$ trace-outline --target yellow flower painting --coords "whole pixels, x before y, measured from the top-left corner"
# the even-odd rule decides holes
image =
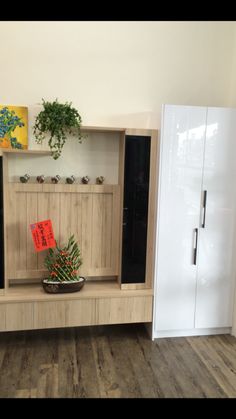
[[[26,107],[18,106],[0,105],[0,148],[24,149],[28,149],[28,108]]]

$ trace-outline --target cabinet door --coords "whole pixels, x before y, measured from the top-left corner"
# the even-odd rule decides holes
[[[150,154],[151,137],[134,135],[126,135],[125,142],[125,159],[124,182],[124,195],[122,249],[122,265],[121,284],[138,283],[145,283],[147,242],[148,214],[149,188]]]
[[[163,330],[189,329],[194,327],[195,300],[196,288],[196,266],[194,262],[194,230],[199,226],[201,197],[201,190],[204,148],[206,115],[206,108],[200,107],[165,105],[162,119],[161,140],[161,160],[159,184],[157,237],[156,260],[156,273],[154,331]]]
[[[206,202],[205,227],[200,229],[198,261],[198,270],[195,327],[199,328],[232,326],[232,311],[233,283],[235,271],[235,256],[236,252],[234,240],[235,234],[236,210],[236,188],[235,184],[236,174],[236,110],[227,108],[208,108],[203,181],[203,191],[207,191]]]

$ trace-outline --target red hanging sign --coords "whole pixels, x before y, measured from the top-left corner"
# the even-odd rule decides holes
[[[56,246],[51,220],[49,220],[51,219],[39,222],[32,224],[31,223],[30,227],[34,243],[34,245],[36,252],[39,252],[49,248],[52,248]]]

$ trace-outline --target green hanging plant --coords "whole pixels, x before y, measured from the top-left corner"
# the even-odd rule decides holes
[[[42,99],[43,110],[37,115],[33,129],[33,132],[35,136],[35,141],[39,144],[41,144],[49,132],[50,136],[48,143],[52,153],[52,156],[55,160],[59,158],[68,135],[75,135],[80,144],[84,137],[81,133],[81,127],[82,119],[78,111],[72,107],[72,103],[59,103],[57,99],[53,102],[49,102]]]

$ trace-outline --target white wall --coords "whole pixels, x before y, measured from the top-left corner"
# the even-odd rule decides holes
[[[0,103],[7,104],[26,105],[29,109],[29,122],[32,127],[35,114],[39,111],[41,99],[52,100],[57,98],[61,101],[71,101],[81,114],[84,125],[100,125],[148,128],[160,128],[161,103],[219,106],[228,106],[236,103],[236,96],[231,92],[236,83],[236,78],[233,70],[236,65],[232,54],[235,50],[236,22],[156,22],[0,22]],[[63,165],[49,158],[43,160],[28,169],[23,159],[18,171],[34,170],[31,174],[50,173],[54,174],[59,170],[62,175],[74,174],[75,164],[80,165],[82,160],[86,160],[90,147],[89,142],[82,147],[79,145],[67,146],[64,153]],[[113,142],[111,171],[107,170],[106,177],[111,184],[117,170],[117,161],[114,161],[118,143]],[[77,172],[82,175],[89,171],[83,165]],[[30,147],[35,146],[30,128]],[[99,175],[102,170],[102,161],[100,169],[93,171]],[[66,164],[71,162],[71,171]],[[104,150],[109,147],[104,144]]]
[[[81,177],[88,175],[90,179],[90,184],[96,183],[96,176],[104,176],[106,184],[118,184],[119,144],[119,134],[113,133],[107,133],[105,139],[103,134],[91,134],[79,144],[74,140],[65,144],[62,154],[62,157],[55,161],[50,156],[26,155],[8,155],[8,162],[10,181],[19,181],[19,177],[27,173],[31,177],[29,182],[35,183],[35,177],[43,173],[46,177],[45,182],[51,182],[51,176],[59,174],[61,177],[60,183],[65,183],[65,177],[73,175],[76,177],[76,183],[81,183]]]
[[[2,103],[22,104],[30,106],[40,103],[42,97],[49,100],[57,97],[62,101],[70,100],[78,108],[83,118],[84,124],[150,127],[159,128],[160,121],[161,104],[166,103],[225,106],[229,105],[229,93],[236,22],[160,22],[155,22],[0,22],[0,55],[1,59],[0,80],[0,99]]]
[[[236,29],[234,32],[234,39],[232,51],[231,50],[232,55],[232,59],[231,74],[229,79],[230,81],[229,90],[228,105],[232,107],[236,107]]]

